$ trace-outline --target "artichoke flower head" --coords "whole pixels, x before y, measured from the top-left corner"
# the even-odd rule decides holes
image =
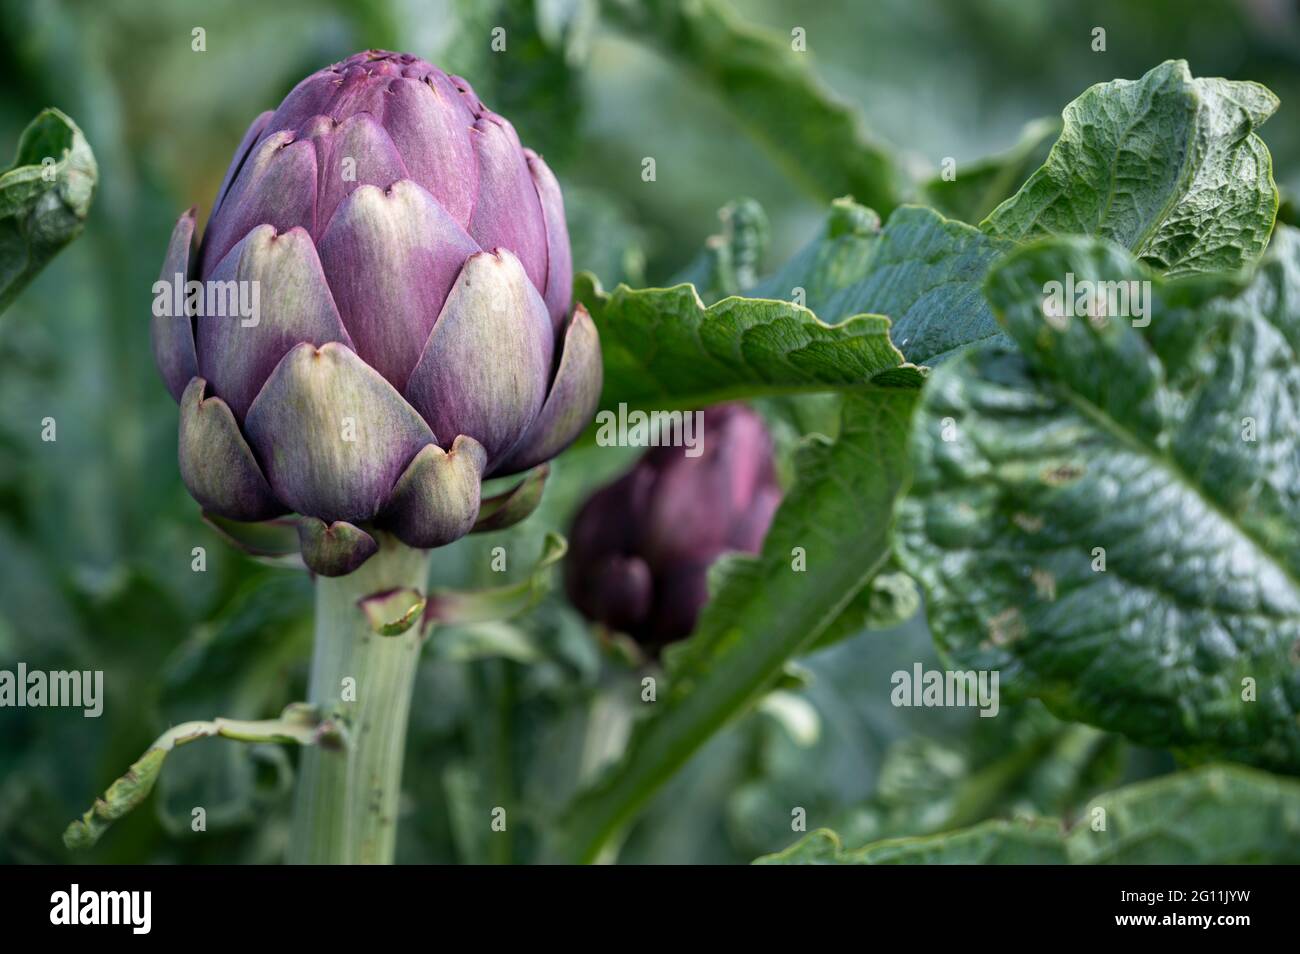
[[[229,166],[201,242],[195,242],[195,209],[182,215],[173,232],[156,291],[151,328],[155,358],[167,388],[180,405],[179,462],[184,485],[207,512],[230,521],[261,522],[295,514],[304,560],[317,573],[339,576],[356,568],[378,549],[370,530],[382,528],[414,548],[440,547],[471,531],[479,512],[481,480],[537,467],[564,449],[592,418],[602,385],[597,331],[582,306],[572,307],[572,265],[560,187],[541,157],[522,146],[511,124],[482,105],[467,82],[410,55],[368,50],[311,75],[251,124]]]
[[[710,406],[703,413],[701,453],[693,457],[677,446],[654,446],[622,477],[591,495],[572,522],[565,586],[572,603],[590,619],[629,634],[643,648],[656,655],[664,645],[689,636],[708,597],[708,569],[725,552],[758,553],[782,496],[774,464],[772,440],[760,416],[742,403]]]

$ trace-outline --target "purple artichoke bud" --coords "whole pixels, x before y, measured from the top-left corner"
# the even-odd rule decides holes
[[[772,441],[759,415],[742,404],[723,404],[704,410],[700,453],[692,458],[683,447],[656,447],[647,452],[626,475],[595,493],[580,510],[572,526],[565,584],[571,601],[590,619],[625,632],[651,651],[689,635],[707,598],[707,571],[724,551],[758,553],[782,494],[774,470]]]
[[[194,209],[180,217],[155,292],[154,354],[168,390],[181,405],[179,467],[188,490],[208,512],[250,522],[298,512],[305,560],[318,573],[347,573],[375,551],[368,527],[384,527],[412,547],[441,546],[470,531],[479,510],[481,479],[525,471],[561,452],[592,418],[601,387],[600,342],[583,307],[573,309],[570,250],[559,184],[540,156],[522,147],[510,122],[486,109],[466,82],[410,55],[369,50],[305,78],[279,107],[255,119],[231,162],[196,252]]]

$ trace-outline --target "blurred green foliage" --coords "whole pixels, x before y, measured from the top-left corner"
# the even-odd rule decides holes
[[[0,1],[0,146],[7,151],[38,110],[54,105],[78,120],[100,163],[100,189],[84,237],[61,254],[0,320],[0,669],[103,669],[107,700],[98,720],[71,709],[0,709],[0,862],[66,861],[60,831],[169,724],[189,717],[272,715],[303,691],[311,589],[301,577],[239,556],[201,522],[175,468],[176,410],[154,372],[146,327],[150,294],[176,214],[197,201],[202,221],[244,127],[309,72],[367,46],[405,49],[460,73],[546,157],[564,184],[576,268],[594,271],[605,286],[663,283],[693,262],[719,225],[716,211],[741,195],[756,199],[768,216],[768,270],[816,235],[847,166],[833,153],[799,159],[800,149],[837,150],[842,139],[798,143],[800,111],[757,62],[717,70],[691,58],[726,41],[680,32],[676,4],[578,0],[352,1]],[[887,702],[890,672],[936,661],[925,625],[916,618],[898,628],[846,638],[801,662],[804,675],[713,739],[657,797],[623,842],[621,861],[743,862],[791,843],[791,805],[805,808],[808,828],[835,828],[847,849],[895,835],[921,835],[1023,810],[1068,818],[1099,790],[1173,768],[1171,759],[1056,720],[1034,704],[982,721],[973,710],[897,709]],[[791,6],[775,0],[736,0],[725,22],[784,50],[795,26],[805,30],[810,82],[835,90],[853,120],[837,133],[888,147],[902,172],[871,202],[900,203],[948,157],[995,181],[998,168],[973,163],[1015,147],[1027,122],[1050,117],[1090,83],[1139,75],[1165,58],[1186,57],[1197,75],[1259,80],[1284,104],[1266,135],[1283,195],[1300,190],[1300,125],[1286,118],[1300,103],[1300,17],[1292,4],[1207,1],[880,0]],[[618,749],[636,710],[640,668],[554,597],[524,623],[440,631],[423,658],[409,739],[399,860],[506,862],[534,858],[547,818]],[[125,819],[87,858],[95,862],[275,862],[283,850],[293,752],[214,741],[178,750],[147,810]],[[488,569],[490,547],[509,541],[512,580],[525,574],[548,529],[563,530],[584,493],[628,464],[628,452],[582,446],[556,462],[541,510],[518,529],[465,540],[436,554],[439,585],[500,583]],[[783,449],[830,414],[811,404],[770,410]],[[497,804],[512,810],[508,836],[489,838],[481,819]],[[954,214],[982,215],[989,199],[977,191]],[[192,805],[208,808],[208,833],[188,830]],[[492,27],[507,27],[507,51],[490,51]],[[206,573],[191,570],[193,547],[206,548]],[[57,442],[40,439],[45,416],[57,420]],[[642,180],[643,158],[656,158],[656,181]],[[1106,51],[1093,51],[1093,28],[1106,29]]]

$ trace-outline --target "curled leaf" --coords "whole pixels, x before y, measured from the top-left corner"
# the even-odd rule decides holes
[[[43,110],[23,131],[13,164],[0,175],[0,312],[4,311],[53,256],[82,232],[99,174],[94,156],[82,133],[72,119],[55,108]]]
[[[426,598],[415,588],[397,588],[376,593],[357,601],[373,631],[382,636],[396,636],[408,630],[419,618],[426,606]]]
[[[567,541],[557,533],[549,532],[546,537],[541,556],[525,579],[512,584],[480,590],[463,592],[436,590],[430,593],[424,621],[454,624],[475,623],[506,619],[526,611],[540,601],[547,591],[549,569],[567,553]]]
[[[222,737],[244,742],[293,743],[334,748],[345,744],[344,727],[330,719],[322,719],[315,707],[302,703],[293,703],[285,708],[278,719],[250,721],[219,718],[209,721],[186,722],[169,729],[120,777],[116,780],[83,816],[69,824],[63,835],[64,844],[71,850],[89,848],[95,844],[111,824],[139,806],[149,795],[157,781],[167,755],[176,747],[203,738]]]

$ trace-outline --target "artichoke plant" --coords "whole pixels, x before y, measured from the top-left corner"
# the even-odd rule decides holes
[[[393,859],[404,738],[420,644],[445,613],[426,597],[430,551],[477,529],[506,527],[536,505],[544,464],[572,441],[592,417],[603,381],[598,335],[586,310],[573,307],[571,254],[559,184],[540,156],[523,147],[511,124],[481,104],[468,83],[410,55],[368,50],[308,77],[251,125],[231,162],[200,243],[193,208],[176,224],[155,292],[152,338],[157,367],[180,408],[179,465],[184,483],[214,525],[254,550],[286,528],[305,565],[317,574],[314,652],[307,702],[266,723],[197,722],[165,736],[65,835],[70,844],[85,844],[147,793],[167,750],[190,739],[220,734],[304,742],[288,857],[301,862],[381,862]],[[480,510],[482,480],[535,469],[533,474]]]
[[[690,634],[707,597],[708,568],[723,552],[758,552],[782,496],[774,468],[772,441],[760,417],[743,404],[713,405],[703,412],[702,451],[693,458],[682,447],[662,446],[649,450],[630,471],[589,498],[577,514],[571,530],[565,585],[570,599],[589,619],[626,633],[651,653]]]
[[[229,521],[262,522],[294,514],[306,566],[327,577],[350,573],[377,551],[376,528],[417,549],[443,546],[472,530],[479,511],[481,479],[521,472],[544,462],[567,446],[591,418],[602,385],[598,334],[583,307],[572,308],[571,258],[560,187],[541,157],[522,146],[512,125],[479,102],[469,83],[411,55],[368,50],[308,77],[251,125],[233,157],[198,247],[194,208],[176,223],[156,290],[152,335],[157,367],[180,408],[179,463],[184,483],[206,512]],[[232,300],[257,306],[232,315]]]

